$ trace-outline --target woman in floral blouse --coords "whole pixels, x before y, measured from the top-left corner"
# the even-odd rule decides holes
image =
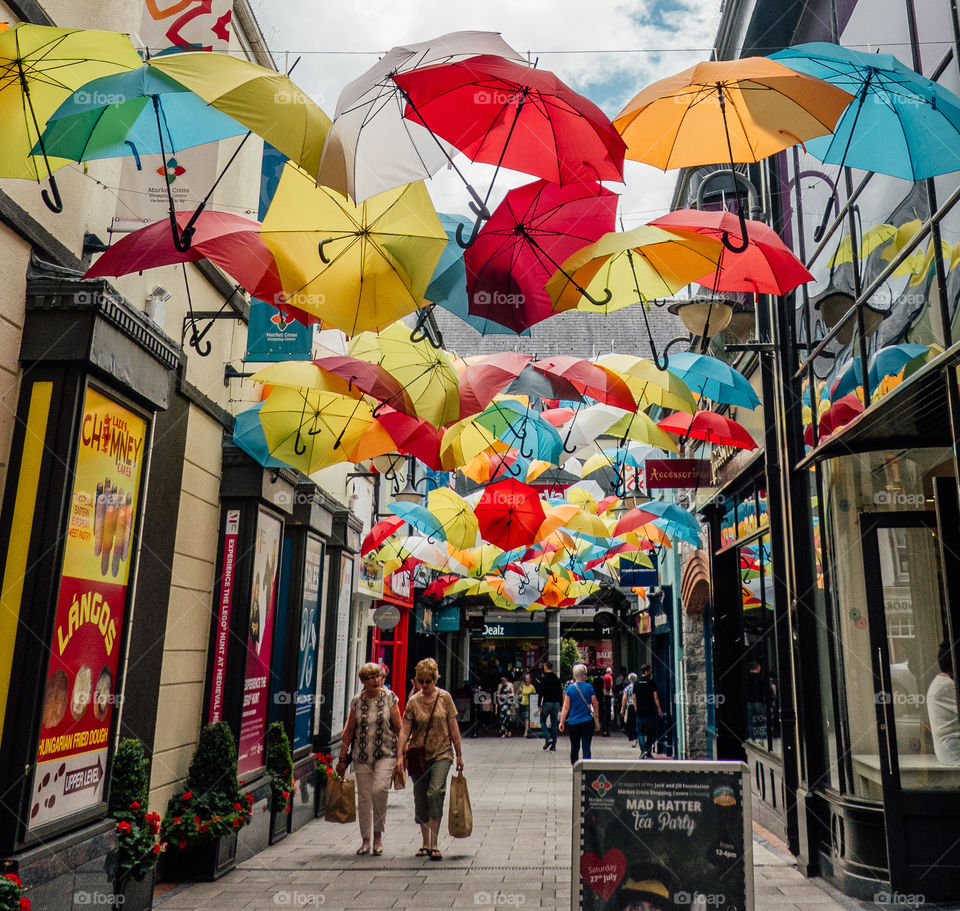
[[[397,735],[402,727],[397,695],[385,688],[382,668],[377,663],[366,663],[359,669],[359,677],[363,685],[362,691],[351,701],[349,714],[342,738],[340,756],[336,771],[342,777],[346,769],[347,756],[351,749],[356,780],[357,802],[357,817],[362,839],[361,847],[357,851],[358,856],[369,854],[371,850],[371,822],[372,826],[372,851],[374,855],[382,854],[382,835],[385,825],[387,801],[397,755]]]

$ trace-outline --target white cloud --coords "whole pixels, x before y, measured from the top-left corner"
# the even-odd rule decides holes
[[[445,0],[409,0],[403,3],[367,0],[354,4],[287,0],[281,3],[261,0],[253,6],[280,66],[301,58],[292,76],[331,115],[341,87],[368,69],[388,48],[463,29],[498,30],[514,49],[539,59],[539,67],[553,72],[603,108],[611,118],[635,94],[648,84],[709,57],[719,20],[720,0],[640,0],[628,3],[574,0],[488,0],[483,5]],[[675,172],[662,173],[645,165],[628,162],[625,187],[610,186],[622,194],[621,213],[628,227],[644,222],[667,210],[676,179]],[[465,213],[467,195],[453,174],[442,172],[427,185],[439,210]],[[492,173],[491,167],[467,165],[464,170],[483,194]],[[496,183],[503,190],[527,182],[532,178],[507,171]]]

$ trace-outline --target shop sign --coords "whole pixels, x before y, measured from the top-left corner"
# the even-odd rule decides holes
[[[374,611],[373,618],[373,622],[376,627],[382,630],[391,630],[399,624],[401,619],[401,614],[399,608],[390,604],[383,604]]]
[[[636,615],[636,628],[638,634],[646,634],[652,632],[652,619],[650,614],[647,610]]]
[[[670,629],[670,622],[668,613],[664,610],[656,610],[653,614],[653,633],[668,633]]]
[[[546,635],[546,624],[542,622],[525,623],[521,622],[488,621],[484,623],[483,629],[473,633],[474,637],[497,638],[517,638],[538,637]]]
[[[719,908],[728,911],[754,911],[750,789],[744,762],[708,761],[635,763],[628,760],[587,760],[576,764],[573,777],[574,869],[573,908],[583,911],[604,911],[612,907],[667,907],[681,909]],[[624,838],[624,826],[635,836]]]
[[[309,360],[312,353],[313,329],[295,320],[274,302],[267,302],[254,298],[250,300],[246,360],[258,362],[275,362],[287,360]]]
[[[146,443],[147,421],[94,390],[87,388],[80,427],[58,599],[44,695],[28,825],[37,828],[93,806],[104,800],[113,709],[119,701],[117,674],[124,625],[130,567],[134,558],[134,529],[140,509],[139,496]]]
[[[676,489],[705,487],[710,486],[710,462],[706,460],[692,459],[649,459],[644,462],[645,483],[646,489]]]
[[[384,586],[383,565],[368,557],[360,560],[360,565],[358,583],[358,593],[379,600],[383,598],[384,592]]]
[[[259,509],[253,572],[254,574],[248,627],[246,658],[238,751],[238,771],[243,774],[251,772],[263,766],[263,754],[268,712],[268,695],[280,546],[283,526],[281,521],[266,511]]]
[[[596,648],[596,662],[598,666],[608,667],[612,666],[613,658],[613,645],[612,640],[602,640]]]
[[[425,633],[454,632],[460,630],[460,607],[425,607],[418,611],[417,618],[417,633]]]
[[[317,663],[320,602],[320,583],[323,561],[323,542],[309,534],[306,547],[299,647],[293,746],[295,750],[310,745],[312,732],[313,700]]]
[[[620,569],[620,583],[622,587],[653,587],[659,585],[659,577],[657,567],[651,568],[625,560],[621,560]]]
[[[221,563],[222,569],[218,610],[218,618],[213,649],[213,668],[208,713],[209,723],[216,723],[223,719],[223,701],[225,682],[226,663],[230,630],[230,619],[235,581],[235,573],[240,524],[240,509],[230,509],[226,515],[224,541]]]
[[[412,607],[413,601],[412,575],[410,571],[403,571],[390,574],[384,578],[383,589],[383,600],[405,607]]]
[[[342,728],[346,712],[345,702],[346,698],[347,657],[350,635],[350,622],[353,592],[353,584],[354,560],[344,553],[341,559],[333,671],[334,678],[332,700],[331,731],[337,731]]]

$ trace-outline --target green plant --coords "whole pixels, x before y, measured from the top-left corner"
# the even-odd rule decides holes
[[[109,814],[117,820],[118,879],[122,882],[130,878],[141,880],[156,864],[165,844],[158,839],[161,818],[159,814],[147,812],[149,777],[149,763],[142,743],[137,739],[125,739],[120,742],[114,757],[111,774]]]
[[[237,776],[237,753],[235,741],[227,724],[220,722],[201,728],[196,750],[189,766],[185,791],[170,798],[161,829],[171,849],[183,850],[233,832],[250,822],[250,805],[254,802],[251,794],[242,799]]]
[[[22,882],[15,872],[4,872],[0,877],[0,911],[30,911],[31,904],[29,899],[21,895]]]
[[[561,681],[565,683],[571,679],[573,666],[577,663],[581,663],[582,657],[575,640],[571,638],[566,638],[560,640],[560,659]]]
[[[291,812],[290,799],[295,787],[292,772],[293,762],[291,745],[281,722],[274,722],[269,725],[266,736],[266,751],[265,766],[270,777],[271,795],[271,810],[275,812]]]

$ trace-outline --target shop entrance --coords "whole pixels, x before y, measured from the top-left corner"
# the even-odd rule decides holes
[[[941,649],[954,627],[943,570],[957,552],[958,528],[939,527],[934,511],[862,513],[860,521],[866,592],[866,616],[858,622],[868,627],[871,666],[862,673],[872,672],[876,735],[852,742],[852,769],[856,790],[868,797],[883,800],[891,888],[897,893],[924,895],[930,900],[955,888],[960,872],[960,849],[956,838],[960,816],[960,736],[956,708],[956,654]]]

